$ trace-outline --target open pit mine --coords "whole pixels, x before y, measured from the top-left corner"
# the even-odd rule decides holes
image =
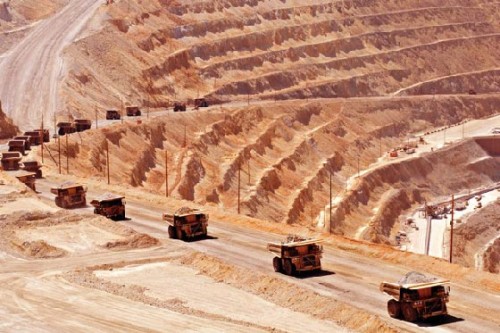
[[[0,299],[0,332],[429,332],[498,332],[500,327],[500,54],[500,3],[487,0],[149,0],[0,0]]]

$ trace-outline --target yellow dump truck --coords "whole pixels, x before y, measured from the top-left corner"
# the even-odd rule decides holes
[[[316,239],[309,239],[298,236],[290,235],[284,242],[276,243],[268,243],[267,248],[270,252],[276,255],[273,259],[273,267],[276,272],[283,272],[288,275],[294,275],[299,272],[316,271],[321,270],[321,260],[323,249],[321,245],[317,245],[322,242],[322,240]]]
[[[91,201],[91,205],[94,206],[94,213],[101,215],[114,220],[125,220],[125,204],[124,197],[122,196],[110,193],[106,193]]]
[[[2,168],[3,170],[8,171],[12,171],[19,170],[20,166],[20,162],[22,159],[22,155],[18,152],[2,152],[1,162]]]
[[[169,222],[168,231],[169,237],[173,239],[179,239],[184,240],[199,237],[207,237],[207,230],[209,215],[202,212],[196,209],[192,209],[187,207],[182,207],[173,214],[164,213],[162,217],[163,220]]]
[[[450,281],[434,277],[430,277],[418,272],[410,272],[404,276],[401,280],[396,283],[382,282],[380,286],[380,290],[393,298],[387,302],[387,307],[389,315],[394,318],[403,318],[407,321],[412,322],[419,320],[437,316],[447,315],[447,308],[446,304],[449,300],[449,287]]]
[[[12,140],[8,141],[9,152],[18,152],[22,154],[23,155],[25,155],[26,148],[26,144],[25,140]]]
[[[92,124],[91,120],[87,119],[75,119],[74,122],[74,124],[76,132],[82,132],[91,129]]]
[[[83,185],[76,183],[70,182],[66,182],[57,187],[51,189],[51,193],[56,195],[55,202],[58,207],[65,208],[69,208],[86,207],[86,195],[87,189]]]
[[[35,160],[30,160],[32,161],[23,161],[21,164],[21,169],[26,170],[24,171],[35,173],[36,178],[42,178],[42,172],[41,167],[42,169],[42,164]]]
[[[18,171],[15,175],[16,178],[21,182],[31,189],[36,192],[36,187],[35,183],[36,181],[36,177],[35,173],[23,171]]]

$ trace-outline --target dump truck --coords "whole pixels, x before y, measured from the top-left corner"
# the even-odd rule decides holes
[[[179,111],[183,112],[186,111],[186,105],[185,103],[175,102],[174,105],[173,111],[175,112],[179,112]]]
[[[50,133],[48,129],[35,129],[34,132],[37,132],[39,137],[41,136],[43,138],[43,142],[50,142]],[[40,133],[41,131],[41,135]]]
[[[25,171],[34,173],[37,179],[38,178],[42,178],[42,169],[41,171],[42,166],[38,161],[34,160],[30,161],[23,161],[21,164],[21,169],[25,170]]]
[[[40,136],[40,132],[34,131],[26,131],[25,133],[24,131],[24,136],[28,136],[30,139],[30,143],[32,146],[36,146],[41,144],[43,137]]]
[[[125,204],[124,197],[122,196],[110,193],[106,193],[91,201],[91,205],[94,206],[94,214],[98,214],[114,220],[125,220]]]
[[[74,121],[74,125],[77,133],[78,132],[83,132],[83,131],[91,129],[92,124],[91,120],[87,119],[75,119]]]
[[[12,140],[8,141],[9,152],[18,152],[22,154],[23,155],[25,155],[25,146],[26,148],[25,140]]]
[[[127,116],[141,116],[141,112],[138,106],[127,106],[126,108],[126,112]]]
[[[121,119],[121,117],[120,113],[116,110],[107,110],[106,113],[106,118],[107,120],[111,120],[115,119],[117,120]]]
[[[389,315],[394,318],[403,318],[407,321],[412,322],[419,320],[437,316],[447,315],[447,308],[446,304],[449,300],[449,287],[450,281],[448,280],[427,276],[418,272],[410,272],[396,283],[382,282],[380,286],[380,290],[393,298],[387,302],[387,307]]]
[[[316,239],[309,239],[294,235],[289,235],[285,241],[278,243],[268,243],[267,248],[270,252],[276,255],[273,259],[273,265],[275,272],[282,272],[288,275],[292,276],[299,272],[316,271],[321,270],[321,260],[323,249],[321,245],[317,245],[322,242],[322,240]]]
[[[76,183],[70,182],[66,182],[57,187],[51,189],[51,193],[56,195],[55,202],[58,207],[67,208],[86,207],[86,195],[87,189],[83,185]]]
[[[28,136],[17,136],[12,139],[17,140],[24,140],[25,142],[25,150],[31,150],[31,138]]]
[[[164,213],[162,217],[163,220],[169,222],[168,230],[169,238],[185,240],[197,237],[207,237],[207,229],[209,216],[206,214],[196,209],[192,209],[187,207],[182,207],[173,214]]]
[[[204,107],[208,107],[209,105],[208,101],[204,98],[197,98],[195,99],[194,100],[194,106],[195,108]]]
[[[12,171],[19,170],[20,165],[19,164],[22,158],[21,154],[18,152],[2,152],[1,162],[2,168],[3,170],[8,171]]]
[[[59,122],[57,125],[58,129],[59,127],[58,133],[60,136],[68,134],[75,133],[76,132],[76,128],[74,123],[68,122]]]
[[[36,174],[31,172],[22,171],[18,171],[15,175],[16,178],[21,182],[31,189],[36,192],[36,188],[35,183],[36,179]]]

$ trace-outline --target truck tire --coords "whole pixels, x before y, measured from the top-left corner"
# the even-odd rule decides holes
[[[273,259],[273,263],[274,271],[277,272],[282,272],[283,269],[281,259],[277,257],[274,257]]]
[[[174,239],[176,238],[176,234],[175,229],[173,226],[168,226],[168,230],[169,238]]]
[[[293,276],[295,273],[295,268],[290,259],[285,259],[283,264],[283,268],[286,275]]]
[[[183,240],[184,240],[185,237],[183,236],[185,236],[183,231],[180,229],[177,230],[177,235],[176,235],[178,239]]]
[[[404,319],[409,322],[414,322],[418,319],[418,315],[417,310],[412,307],[411,303],[403,303],[402,306],[402,311]]]
[[[390,316],[390,317],[395,318],[401,318],[401,303],[393,299],[391,300],[389,300],[387,304],[387,309]]]

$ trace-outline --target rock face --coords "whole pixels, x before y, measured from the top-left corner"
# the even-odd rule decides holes
[[[108,19],[103,23],[107,28],[91,34],[66,50],[70,70],[62,89],[76,112],[91,115],[96,105],[86,97],[93,94],[101,104],[120,105],[120,97],[131,104],[142,103],[145,95],[149,94],[148,103],[154,106],[168,106],[176,99],[190,100],[198,96],[208,96],[211,101],[259,100],[382,96],[386,95],[467,94],[472,91],[480,95],[498,91],[498,53],[495,48],[499,41],[498,4],[483,0],[446,2],[431,0],[421,3],[409,0],[395,1],[351,1],[289,0],[247,1],[241,0],[206,2],[173,1],[151,2],[127,0],[105,7]],[[105,69],[97,72],[94,67]]]
[[[1,101],[0,102],[0,140],[10,138],[16,135],[19,131],[18,129],[7,116],[3,113]]]
[[[8,22],[12,21],[12,16],[9,10],[9,5],[7,2],[3,2],[1,3],[0,4],[0,20]]]

